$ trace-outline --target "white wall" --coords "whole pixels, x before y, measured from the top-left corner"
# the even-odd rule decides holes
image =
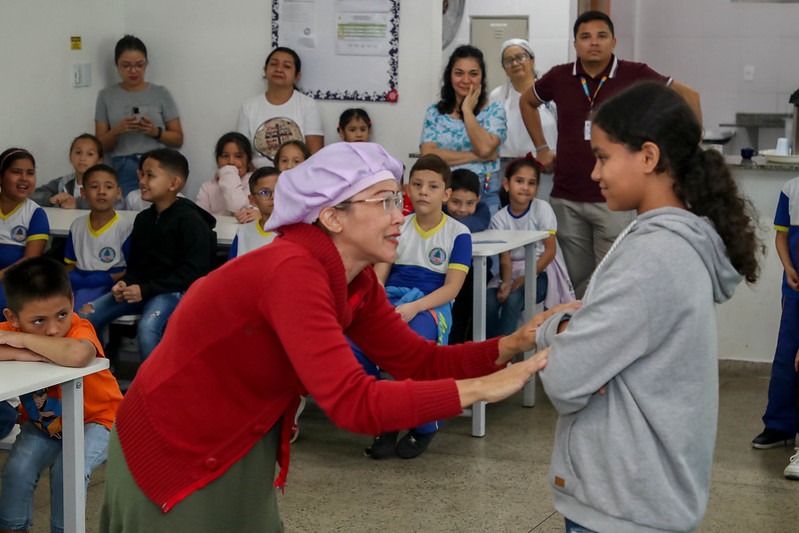
[[[735,112],[764,113],[790,113],[788,101],[790,94],[799,87],[799,34],[799,4],[769,3],[743,3],[724,0],[613,0],[611,13],[617,26],[618,50],[621,57],[634,57],[649,64],[654,68],[698,89],[701,94],[705,128],[718,129],[718,124],[735,122]],[[745,129],[738,129],[736,136],[725,151],[730,154],[737,154],[739,148],[750,143]],[[781,131],[772,129],[760,131],[760,149],[773,147]],[[755,68],[753,81],[744,81],[744,65],[751,65]],[[630,26],[637,21],[638,27]],[[633,50],[633,40],[637,45]]]
[[[239,0],[234,13],[229,6],[214,0],[139,0],[124,2],[124,29],[142,38],[147,45],[150,58],[147,80],[167,86],[178,104],[185,136],[184,152],[192,168],[186,194],[193,199],[202,181],[212,178],[215,167],[213,152],[216,141],[223,133],[234,129],[239,108],[244,100],[264,91],[263,64],[270,49],[271,3],[267,0]],[[320,103],[325,127],[325,139],[328,144],[339,139],[336,129],[339,114],[348,107],[359,106],[369,111],[373,124],[373,140],[384,145],[388,151],[408,164],[408,153],[417,152],[425,107],[434,100],[435,91],[432,80],[441,71],[440,56],[429,51],[440,49],[440,31],[432,31],[441,24],[441,13],[432,3],[418,0],[401,2],[400,25],[399,100],[397,104],[324,101]],[[112,63],[112,49],[106,62]]]
[[[469,16],[527,16],[529,21],[529,40],[536,57],[536,69],[543,74],[553,66],[569,61],[570,53],[573,49],[572,44],[571,29],[576,13],[575,2],[559,0],[555,2],[548,0],[466,0],[462,23],[452,42],[443,52],[444,62],[448,58],[456,46],[469,43]],[[486,58],[486,60],[499,62],[499,58]],[[437,78],[440,85],[441,71]]]
[[[77,0],[59,1],[37,0],[0,0],[0,71],[2,75],[2,97],[0,103],[0,151],[13,146],[29,149],[37,160],[37,180],[42,183],[73,171],[68,158],[69,146],[74,137],[84,132],[94,133],[94,111],[97,91],[109,82],[105,71],[96,67],[105,50],[112,49],[123,30],[121,0]],[[92,86],[85,88],[73,88],[71,74],[73,63],[92,62]],[[82,36],[83,50],[75,51],[70,49],[70,36]]]

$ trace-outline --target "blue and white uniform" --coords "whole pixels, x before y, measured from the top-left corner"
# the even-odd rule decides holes
[[[795,357],[799,346],[799,292],[793,290],[788,284],[785,274],[783,274],[782,289],[782,312],[777,342],[769,386],[767,407],[762,419],[766,428],[793,435],[797,433],[797,416],[796,399],[797,376],[794,366]],[[774,220],[774,227],[777,232],[787,233],[791,263],[795,269],[799,267],[797,248],[799,244],[799,176],[787,182],[780,193]]]
[[[419,289],[426,295],[442,287],[449,269],[455,269],[468,273],[472,258],[472,246],[471,235],[467,227],[444,213],[440,223],[428,231],[421,229],[417,223],[415,214],[410,214],[406,219],[400,230],[401,234],[397,253],[397,257],[385,286],[393,286]]]
[[[133,224],[131,220],[121,218],[117,212],[108,223],[98,230],[94,230],[90,224],[89,215],[82,216],[72,222],[67,240],[64,259],[67,264],[75,265],[75,269],[69,273],[75,296],[75,308],[80,309],[84,303],[90,302],[108,292],[114,283],[111,274],[121,272],[126,269],[130,245],[130,237]]]
[[[50,231],[49,222],[43,209],[30,199],[25,199],[7,214],[0,212],[0,268],[5,268],[22,259],[28,242],[39,240],[48,240]],[[0,305],[5,309],[6,303],[4,292],[0,286]]]
[[[551,205],[546,201],[534,198],[525,212],[518,216],[513,215],[507,205],[492,217],[489,229],[497,230],[547,231],[552,235],[556,235],[557,229],[557,220]],[[518,247],[510,251],[512,263],[512,280],[524,275],[525,261],[525,254],[524,247]],[[535,260],[544,252],[544,241],[537,241],[535,245]],[[488,288],[497,288],[501,283],[500,276],[496,276],[488,283]]]
[[[235,258],[272,242],[276,236],[276,232],[269,232],[264,230],[260,219],[240,226],[237,230],[237,232],[230,249],[228,260]]]
[[[44,210],[31,200],[27,199],[7,214],[0,212],[0,268],[4,268],[18,261],[23,257],[27,243],[36,240],[48,240],[50,231],[48,219]]]

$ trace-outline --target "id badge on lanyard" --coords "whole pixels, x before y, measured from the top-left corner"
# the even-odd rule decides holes
[[[597,95],[607,79],[607,76],[603,76],[599,83],[597,88],[594,93],[593,97],[589,94],[586,77],[581,75],[581,84],[587,99],[591,107],[591,111],[593,109],[593,105]],[[584,140],[589,141],[591,140],[591,120],[586,118],[584,125]]]

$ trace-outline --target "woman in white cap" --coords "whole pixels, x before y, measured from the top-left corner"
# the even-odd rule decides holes
[[[507,129],[507,136],[500,148],[501,160],[500,176],[504,176],[505,168],[512,160],[523,157],[530,152],[534,157],[537,152],[536,148],[543,148],[543,146],[535,147],[527,132],[520,113],[519,103],[521,94],[531,89],[536,79],[535,64],[535,55],[528,41],[521,39],[509,39],[502,44],[501,55],[502,66],[508,77],[508,82],[493,89],[489,95],[489,100],[503,105],[506,113]],[[557,115],[555,103],[542,105],[539,109],[546,144],[550,147],[555,147],[557,142]],[[551,174],[546,174],[539,187],[538,198],[548,199],[548,193],[552,186]]]
[[[335,424],[352,431],[375,434],[459,415],[462,408],[480,400],[497,401],[519,390],[534,373],[546,364],[546,351],[506,368],[513,356],[534,347],[536,326],[551,313],[542,313],[518,331],[506,337],[454,346],[438,346],[417,336],[389,304],[370,264],[394,261],[402,217],[399,187],[403,166],[375,143],[334,143],[283,175],[275,192],[275,208],[264,230],[281,233],[273,243],[236,259],[194,283],[172,316],[161,343],[140,369],[119,410],[109,450],[101,531],[283,531],[271,482],[275,477],[275,460],[281,467],[274,485],[283,487],[288,466],[290,429],[300,394],[310,394]],[[378,381],[367,375],[352,353],[347,337],[365,349],[375,361],[398,381]]]

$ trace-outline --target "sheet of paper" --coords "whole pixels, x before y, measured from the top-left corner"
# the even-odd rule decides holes
[[[281,32],[285,40],[285,45],[301,54],[301,49],[315,49],[317,39],[316,16],[316,0],[284,0],[280,15]]]
[[[387,56],[390,49],[390,33],[389,29],[390,17],[388,13],[338,13],[336,19],[336,55],[345,55]]]

